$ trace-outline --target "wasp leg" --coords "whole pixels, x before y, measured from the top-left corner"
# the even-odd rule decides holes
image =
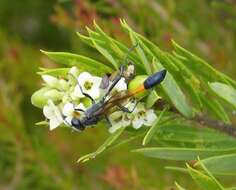
[[[112,127],[111,121],[109,119],[107,115],[104,116],[106,120],[109,125],[109,128]]]
[[[94,105],[95,101],[89,94],[88,94],[84,92],[83,91],[82,87],[80,85],[78,81],[78,85],[81,91],[81,92],[83,95],[91,100]]]
[[[110,93],[114,87],[119,81],[122,77],[124,72],[125,67],[126,66],[122,65],[120,67],[120,72],[113,81],[113,82],[109,88],[108,89],[106,93],[103,98],[103,100],[104,102],[106,98]]]
[[[126,55],[123,59],[123,62],[126,63],[128,59],[129,56],[132,52],[139,44],[137,43],[130,48],[129,49]]]
[[[119,104],[117,105],[121,111],[125,112],[126,113],[132,113],[135,109],[137,106],[137,104],[140,102],[136,102],[133,108],[130,110],[126,107],[121,105],[122,104]]]
[[[78,108],[74,108],[75,111],[85,112],[86,111]]]
[[[67,74],[69,75],[76,80],[79,87],[81,91],[81,92],[83,95],[91,100],[94,105],[95,101],[89,94],[88,94],[84,92],[83,91],[82,87],[80,85],[78,80],[75,76],[70,73]]]

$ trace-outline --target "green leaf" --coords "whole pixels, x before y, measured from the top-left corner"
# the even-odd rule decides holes
[[[144,148],[133,150],[133,152],[141,153],[142,154],[148,157],[152,157],[161,159],[174,160],[195,160],[199,157],[201,158],[205,158],[217,155],[228,154],[236,152],[236,148],[228,149],[220,149],[222,150],[217,149],[197,148],[183,148],[163,147],[147,147],[149,148]]]
[[[43,71],[37,72],[37,74],[42,75],[51,75],[56,77],[60,77],[67,76],[70,69],[71,68],[59,68],[55,69],[44,69]]]
[[[235,176],[236,174],[236,154],[226,154],[228,155],[224,155],[216,156],[201,160],[201,161],[207,168],[211,173],[218,175],[230,175]],[[198,162],[197,161],[196,166],[198,166],[201,164]]]
[[[224,189],[209,176],[206,175],[199,171],[192,168],[188,165],[187,166],[188,170],[190,174],[196,183],[204,190],[222,190]]]
[[[164,141],[168,143],[173,144],[176,146],[179,146],[179,144],[183,146],[187,146],[188,145],[192,147],[201,147],[222,149],[229,148],[236,148],[236,141],[234,138],[227,135],[219,132],[212,129],[204,128],[196,128],[196,127],[185,124],[174,122],[175,123],[163,124],[161,125],[156,134],[155,139],[155,140],[160,141]]]
[[[201,93],[199,94],[201,99],[204,104],[205,107],[219,119],[225,122],[226,123],[230,123],[230,120],[222,105],[221,105],[217,99],[212,99],[214,98],[210,99],[205,95],[204,95]]]
[[[166,166],[165,169],[179,172],[184,173],[188,173],[188,170],[185,168],[180,167]]]
[[[236,108],[236,89],[235,89],[232,87],[223,83],[215,82],[211,83],[209,83],[209,85],[214,92],[220,97],[227,101],[229,103]]]
[[[150,129],[148,131],[143,139],[142,145],[147,145],[150,141],[154,135],[155,133],[158,129],[160,125],[159,123],[162,118],[162,117],[164,114],[166,110],[165,108],[163,111],[162,109],[162,111],[154,122]]]
[[[100,154],[104,151],[119,137],[123,132],[125,128],[122,128],[118,130],[114,133],[110,135],[107,139],[95,152],[91,153],[90,153],[79,158],[77,162],[79,163],[82,162],[82,163],[90,160],[95,158],[98,154]]]
[[[178,190],[186,190],[186,189],[182,187],[176,182],[175,183],[175,184]]]
[[[157,101],[157,100],[161,99],[160,95],[159,97],[156,91],[154,90],[152,90],[147,97],[145,106],[148,108],[151,108]]]
[[[199,157],[198,160],[199,164],[203,170],[215,183],[216,184],[217,184],[219,188],[224,189],[223,187],[219,182],[212,174],[205,166],[201,161]]]
[[[178,110],[185,116],[189,118],[193,117],[193,113],[191,108],[188,104],[185,96],[181,89],[180,89],[178,85],[171,74],[168,71],[165,78],[165,79],[161,84],[161,85],[163,88],[163,89],[170,99],[171,101]],[[157,63],[153,66],[156,66],[156,70],[160,70],[163,68],[160,64],[160,63],[155,62]]]
[[[198,76],[202,78],[205,82],[212,82],[218,80],[222,81],[220,82],[226,82],[227,84],[227,81],[221,73],[215,69],[205,61],[198,57],[192,53],[188,51],[182,47],[174,41],[172,41],[172,43],[178,55],[179,54],[182,56],[187,58],[187,61],[185,61],[185,65],[194,73]],[[199,69],[200,68],[202,69]]]
[[[56,62],[60,64],[65,65],[69,67],[76,66],[81,70],[84,71],[88,71],[92,73],[97,74],[100,76],[104,74],[109,73],[113,70],[112,69],[104,64],[90,58],[80,55],[70,53],[60,52],[51,52],[41,51],[45,54],[51,59]]]
[[[50,124],[46,121],[45,120],[35,123],[36,126],[48,126]]]

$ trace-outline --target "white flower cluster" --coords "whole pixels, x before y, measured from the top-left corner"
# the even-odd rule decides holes
[[[84,117],[84,112],[77,110],[86,110],[92,103],[82,92],[86,93],[92,97],[96,101],[102,98],[106,91],[100,87],[102,80],[100,77],[94,76],[87,72],[78,73],[80,72],[76,67],[72,67],[69,72],[67,79],[60,79],[50,75],[42,75],[42,79],[44,80],[46,86],[49,90],[45,93],[48,98],[48,103],[43,108],[43,112],[45,116],[49,121],[50,130],[52,130],[63,124],[70,126],[72,125],[71,122],[74,117],[79,119]],[[120,128],[132,125],[136,129],[140,128],[142,125],[151,126],[156,118],[157,117],[152,109],[146,109],[143,102],[139,102],[136,107],[135,98],[134,101],[127,101],[128,103],[124,106],[130,110],[134,109],[132,113],[123,112],[119,109],[108,115],[111,126],[108,130],[112,133]],[[124,78],[120,78],[122,79],[116,84],[111,93],[127,90],[127,84]]]

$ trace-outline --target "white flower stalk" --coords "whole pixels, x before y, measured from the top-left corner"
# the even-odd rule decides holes
[[[42,79],[43,79],[47,86],[54,88],[58,87],[59,80],[57,78],[50,75],[42,75]]]
[[[120,111],[117,111],[109,115],[109,119],[111,126],[109,129],[110,134],[111,133],[113,133],[117,130],[123,127],[126,127],[130,125],[131,123],[131,121],[124,112]]]
[[[156,119],[157,118],[156,114],[155,114],[153,109],[147,109],[149,110],[145,109],[145,108],[143,104],[139,103],[135,109],[132,114],[135,117],[132,120],[132,124],[135,129],[139,129],[142,125],[151,126]]]
[[[48,104],[43,107],[43,112],[46,118],[49,119],[49,129],[52,130],[56,128],[63,123],[63,118],[60,111],[59,107],[55,106],[52,100],[48,100]]]
[[[63,112],[62,110],[63,115],[65,118],[65,124],[70,125],[71,125],[71,119],[72,121],[73,117],[77,116],[75,117],[81,117],[81,114],[83,114],[83,112],[77,111],[74,110],[76,109],[80,109],[85,110],[85,108],[83,104],[81,103],[77,106],[75,106],[71,103],[69,102],[65,104],[63,108]]]
[[[98,99],[100,96],[100,89],[99,87],[102,79],[99,77],[92,76],[91,74],[87,72],[84,72],[80,74],[78,78],[79,85],[76,86],[74,90],[73,95],[75,97],[81,98],[85,97],[82,93],[80,87],[78,86],[80,85],[82,89],[83,92],[88,94],[94,99]]]

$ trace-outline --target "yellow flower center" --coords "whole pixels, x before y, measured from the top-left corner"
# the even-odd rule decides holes
[[[90,90],[92,88],[93,84],[93,82],[87,81],[84,83],[84,87],[86,90]]]
[[[138,112],[138,118],[142,118],[146,116],[146,112],[143,110],[142,110]]]

